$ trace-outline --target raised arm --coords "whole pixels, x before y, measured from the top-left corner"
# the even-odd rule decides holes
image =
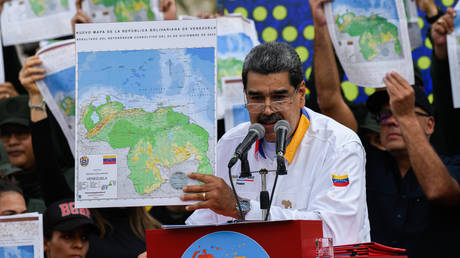
[[[314,48],[314,67],[315,85],[317,93],[318,101],[322,113],[332,118],[356,132],[358,129],[358,124],[351,110],[345,102],[342,96],[340,86],[340,80],[331,40],[328,32],[323,4],[333,0],[310,0],[310,5],[314,22],[315,33]]]
[[[453,178],[444,164],[429,143],[428,136],[432,134],[434,127],[434,121],[433,117],[419,117],[415,114],[414,105],[415,100],[413,88],[397,73],[390,73],[384,79],[390,99],[390,106],[394,116],[400,127],[403,138],[406,145],[411,166],[428,200],[439,202],[443,204],[456,205],[460,202],[460,187],[457,181]]]

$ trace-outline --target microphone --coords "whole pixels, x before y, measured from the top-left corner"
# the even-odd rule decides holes
[[[258,123],[254,123],[249,127],[248,132],[246,136],[243,140],[237,147],[231,159],[228,164],[229,168],[233,167],[236,162],[242,157],[242,155],[246,153],[252,145],[255,142],[260,139],[264,137],[265,133],[265,129],[262,125]]]
[[[286,149],[286,139],[291,130],[290,124],[285,120],[280,120],[278,121],[277,121],[274,127],[275,132],[276,136],[276,152],[277,156],[284,156]]]

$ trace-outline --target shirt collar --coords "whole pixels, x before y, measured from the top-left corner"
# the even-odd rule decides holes
[[[310,123],[310,118],[308,114],[304,108],[302,108],[301,111],[301,115],[299,121],[298,126],[288,145],[284,156],[289,163],[290,164],[291,164],[297,149],[301,142],[305,134],[309,127]],[[264,153],[263,149],[263,145],[261,140],[257,140],[256,143],[255,150],[255,154],[259,153],[259,155],[265,159],[266,159],[265,153]]]

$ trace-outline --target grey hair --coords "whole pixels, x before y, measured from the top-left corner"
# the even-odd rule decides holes
[[[286,43],[276,42],[271,42],[269,43],[265,43],[254,47],[246,57],[243,66],[242,76],[244,88],[246,91],[248,71],[251,71],[265,75],[273,73],[285,72],[289,72],[289,80],[292,87],[297,88],[303,79],[303,71],[301,61],[295,49]]]

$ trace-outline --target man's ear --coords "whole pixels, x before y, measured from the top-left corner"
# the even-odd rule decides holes
[[[427,118],[426,127],[425,125],[424,131],[425,129],[425,134],[429,136],[432,134],[433,134],[435,125],[435,121],[433,116],[431,116]]]
[[[300,98],[299,103],[299,108],[303,108],[305,105],[305,99],[306,89],[305,82],[303,79],[302,81],[299,85],[297,95],[298,93]]]

